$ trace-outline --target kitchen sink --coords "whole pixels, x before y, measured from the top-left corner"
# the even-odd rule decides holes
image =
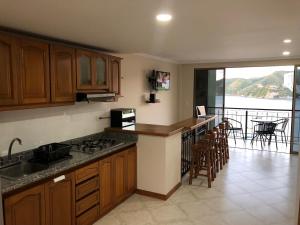
[[[43,164],[26,162],[22,162],[20,163],[15,165],[0,169],[0,176],[9,179],[16,179],[35,173],[46,169],[50,166]]]

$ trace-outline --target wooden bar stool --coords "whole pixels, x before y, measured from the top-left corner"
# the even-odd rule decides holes
[[[209,147],[211,152],[211,156],[212,172],[212,179],[213,181],[215,177],[216,179],[217,169],[217,163],[216,165],[217,159],[217,149],[218,151],[217,144],[217,133],[213,130],[209,130],[206,135],[205,138],[209,140]]]
[[[228,162],[229,158],[229,154],[228,137],[228,132],[227,134],[228,129],[227,129],[229,125],[225,122],[223,122],[219,124],[220,132],[220,144],[222,149],[223,157],[223,165],[224,165]]]
[[[220,136],[221,136],[220,132],[220,128],[218,127],[214,127],[213,130],[216,134],[215,151],[215,157],[216,155],[215,162],[216,172],[218,172],[223,169],[223,153],[221,144],[221,140]]]
[[[212,150],[213,144],[212,140],[213,136],[212,134],[206,134],[204,139],[201,140],[192,146],[192,157],[191,161],[190,170],[189,184],[192,184],[192,180],[193,178],[197,178],[199,176],[203,176],[207,177],[208,181],[208,187],[211,188],[211,183],[214,179],[214,169],[212,163]],[[201,173],[202,171],[206,171],[206,173]]]

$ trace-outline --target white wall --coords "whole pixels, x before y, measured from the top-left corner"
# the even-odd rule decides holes
[[[0,153],[6,154],[9,143],[15,137],[20,137],[23,141],[23,146],[14,145],[13,153],[33,148],[43,144],[70,139],[90,134],[101,131],[108,126],[110,121],[108,119],[102,120],[97,119],[100,116],[108,116],[111,108],[120,107],[134,107],[137,111],[137,121],[140,123],[147,123],[170,124],[178,121],[178,67],[176,64],[144,56],[123,54],[118,56],[123,57],[122,64],[122,94],[125,96],[116,103],[77,103],[71,106],[56,107],[0,112]],[[157,69],[171,72],[171,91],[159,91],[158,96],[162,102],[158,104],[146,104],[144,99],[149,93],[146,76],[152,69]]]

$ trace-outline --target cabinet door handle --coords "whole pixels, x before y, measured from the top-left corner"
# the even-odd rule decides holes
[[[66,176],[65,178],[65,175],[62,175],[58,177],[53,179],[54,184],[55,183],[59,182],[63,180],[65,180]]]

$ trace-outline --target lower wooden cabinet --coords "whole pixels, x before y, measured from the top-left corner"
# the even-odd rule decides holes
[[[114,166],[113,170],[114,174],[113,175],[114,179],[113,186],[114,196],[114,200],[115,204],[119,203],[121,201],[126,197],[127,185],[127,151],[124,151],[113,155],[112,160],[113,158],[113,166]]]
[[[100,214],[103,215],[107,213],[111,209],[117,205],[136,190],[137,186],[136,182],[137,176],[137,150],[135,146],[126,150],[113,155],[100,161],[99,166],[100,174],[99,172],[100,180]]]
[[[131,147],[133,148],[128,149],[127,158],[127,193],[132,193],[136,190],[137,186],[137,151],[136,147]]]
[[[72,174],[65,175],[65,178],[62,176],[54,179],[45,184],[45,188],[46,210],[46,225],[70,225],[74,224],[75,218],[75,211],[74,207],[75,201],[75,190],[74,173],[70,173]],[[59,179],[63,179],[60,182]]]
[[[45,204],[45,192],[44,185],[41,185],[34,187],[9,197],[4,200],[5,216],[5,225],[45,225],[45,221],[46,216],[45,215],[46,211]]]
[[[100,191],[99,189],[100,195],[100,212],[101,214],[105,214],[107,212],[112,208],[114,204],[113,193],[113,166],[113,161],[111,156],[100,161],[99,165],[100,177]]]
[[[98,219],[99,219],[100,212],[99,211],[99,205],[97,205],[87,211],[77,218],[76,225],[92,225]]]
[[[99,162],[93,163],[62,176],[50,180],[44,183],[15,194],[4,198],[4,205],[5,225],[91,225],[110,210],[116,206],[136,190],[137,151],[136,146],[124,150],[100,160]],[[94,171],[97,167],[97,172]]]

